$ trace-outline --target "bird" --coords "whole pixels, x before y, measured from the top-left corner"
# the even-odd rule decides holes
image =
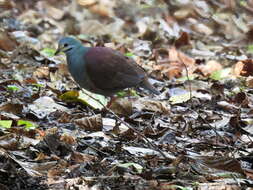
[[[150,93],[158,95],[161,93],[157,90],[156,90],[148,80],[148,76],[144,69],[140,66],[131,58],[124,55],[118,51],[107,47],[88,47],[84,46],[80,41],[73,37],[64,37],[59,40],[57,49],[55,55],[59,54],[60,52],[64,52],[66,56],[68,69],[70,73],[75,81],[80,87],[93,93],[111,97],[118,92],[122,90],[127,88],[140,87],[145,89],[149,91]]]

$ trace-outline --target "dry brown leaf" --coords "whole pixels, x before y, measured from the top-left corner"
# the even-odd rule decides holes
[[[236,105],[240,105],[240,107],[244,107],[244,108],[249,106],[250,101],[249,98],[245,92],[240,92],[238,93],[233,97],[233,101]]]
[[[215,183],[211,182],[213,183],[199,183],[198,189],[201,190],[226,190],[224,189],[229,190],[240,190],[241,188],[240,186],[231,184],[226,184],[226,182],[219,182]]]
[[[78,153],[80,152],[72,152],[71,156],[71,160],[72,160],[77,163],[91,162],[92,161],[96,159],[96,157],[88,154]]]
[[[65,134],[61,136],[60,139],[62,141],[66,143],[67,144],[68,144],[72,145],[76,143],[76,141],[74,137],[66,134]]]
[[[7,0],[0,0],[0,8],[3,9],[10,9],[14,7],[15,7],[15,3],[13,1]]]
[[[160,71],[162,75],[164,75],[168,78],[170,79],[175,77],[176,78],[180,77],[182,73],[182,68],[181,70],[180,64],[178,64],[174,63],[174,65],[170,64],[166,64],[156,65],[154,66],[154,70],[159,71]]]
[[[118,98],[113,101],[112,102],[109,108],[115,112],[116,114],[127,115],[127,116],[131,115],[133,111],[132,104],[131,100],[126,98]]]
[[[171,47],[173,48],[168,49],[169,61],[174,62],[175,62],[179,61],[178,56],[178,52],[175,47]]]
[[[189,45],[190,43],[190,38],[188,33],[184,32],[183,31],[181,35],[175,42],[175,46],[178,48],[185,45]]]
[[[40,152],[34,160],[37,161],[43,160],[47,158],[47,157],[44,153]]]
[[[224,0],[224,3],[227,8],[231,10],[234,10],[237,5],[235,0]]]
[[[199,67],[200,71],[205,75],[203,76],[208,76],[214,72],[217,71],[222,70],[222,65],[218,62],[214,60],[212,60],[208,61],[205,65],[202,65]]]
[[[36,84],[39,82],[34,78],[27,78],[23,80],[23,83],[26,84]]]
[[[10,51],[14,50],[17,46],[18,45],[17,42],[10,37],[9,34],[3,31],[0,31],[0,49],[4,50],[5,51]]]
[[[132,140],[136,139],[138,135],[135,133],[134,132],[132,129],[129,129],[120,134],[120,137],[128,140]],[[115,128],[114,130],[114,133],[117,134],[118,134],[118,132]]]
[[[62,19],[64,15],[64,11],[59,9],[52,6],[47,3],[46,2],[45,7],[47,10],[48,15],[54,19],[56,20],[60,20]]]
[[[57,66],[59,74],[61,74],[63,76],[68,76],[69,74],[69,72],[67,64],[57,64]]]
[[[247,77],[249,76],[253,76],[253,60],[249,59],[246,60],[237,62],[234,68],[234,74],[237,76],[243,76]]]
[[[77,0],[77,3],[82,6],[87,7],[91,6],[98,3],[98,1],[96,0]]]
[[[94,0],[77,0],[78,4],[87,8],[92,12],[101,16],[106,17],[113,17],[114,15],[113,6],[114,8],[114,1],[108,0],[102,0],[98,1]]]
[[[61,114],[59,118],[58,117],[58,122],[61,123],[67,123],[71,122],[71,119],[73,119],[72,115],[65,112],[61,113]]]
[[[33,72],[33,77],[42,79],[47,78],[48,78],[49,74],[49,68],[47,67],[39,67],[41,68],[35,69],[37,70]]]
[[[137,108],[140,111],[147,110],[160,113],[168,114],[170,111],[170,106],[167,101],[161,101],[148,99],[142,98],[139,99],[133,102],[133,107]]]
[[[102,118],[100,114],[97,114],[99,115],[95,115],[90,117],[86,117],[79,119],[77,119],[73,122],[76,124],[81,128],[86,130],[93,131],[101,131],[102,129]]]
[[[1,104],[0,107],[0,111],[3,111],[8,113],[12,113],[16,115],[20,115],[23,109],[23,105],[21,104],[7,103],[3,103],[5,104]]]
[[[18,18],[18,19],[23,21],[23,23],[31,23],[36,24],[36,22],[38,22],[36,18],[39,18],[41,16],[37,11],[30,9],[30,10],[23,12]]]
[[[64,172],[64,168],[59,168],[61,169],[57,168],[53,168],[49,170],[47,174],[47,176],[49,179],[49,180],[54,178],[58,176],[61,176]]]
[[[53,6],[52,5],[50,2],[44,1],[39,1],[36,5],[40,12],[43,12],[44,14],[45,15],[52,18],[56,20],[61,20],[63,17],[65,13],[64,11]]]
[[[203,160],[201,160],[204,164],[212,168],[219,169],[217,170],[222,170],[226,171],[235,172],[239,173],[244,174],[244,172],[241,166],[241,165],[240,161],[237,160],[232,158],[222,157],[210,157],[206,156],[208,157],[203,157]]]
[[[246,86],[250,88],[253,88],[253,76],[252,78],[251,76],[247,78],[246,81]]]
[[[195,14],[193,9],[188,7],[189,8],[182,8],[178,10],[175,11],[174,14],[173,14],[176,19],[181,20],[188,18],[190,16]]]
[[[185,71],[185,66],[187,66],[188,72],[190,74],[194,71],[195,67],[195,60],[192,58],[179,51],[177,51],[175,47],[171,47],[173,48],[168,49],[168,57],[164,59],[156,61],[160,64],[154,66],[154,70],[160,71],[163,74],[168,78],[170,79],[175,77],[179,77],[182,76],[182,72]]]
[[[238,111],[238,107],[228,102],[224,101],[221,101],[217,102],[217,105],[219,109],[227,111],[233,113],[233,112],[237,112]]]
[[[193,31],[203,34],[208,36],[213,34],[214,30],[213,32],[213,29],[202,23],[198,23],[200,22],[196,20],[191,18],[192,19],[188,19],[188,21],[192,23],[192,26],[191,27]]]
[[[14,134],[6,134],[8,135],[1,136],[0,139],[0,147],[5,149],[6,150],[17,150],[19,144],[18,139],[18,137]]]
[[[183,63],[187,66],[193,66],[195,64],[195,60],[194,59],[179,51],[178,52],[178,57],[179,61]]]

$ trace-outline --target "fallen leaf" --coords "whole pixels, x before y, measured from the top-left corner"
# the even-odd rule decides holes
[[[35,123],[25,120],[18,120],[17,125],[18,126],[24,126],[26,130],[36,129],[34,128],[38,127]]]
[[[70,159],[76,163],[85,163],[93,161],[97,160],[96,159],[96,157],[91,155],[77,152],[72,152]]]
[[[47,79],[49,76],[49,68],[47,67],[39,67],[41,68],[37,68],[36,71],[33,72],[33,77],[41,79]]]
[[[12,125],[12,120],[0,120],[0,128],[10,128]]]
[[[251,59],[247,59],[247,60],[237,62],[234,68],[234,74],[237,76],[243,76],[247,77],[249,76],[253,76],[253,61]]]
[[[132,114],[133,111],[132,104],[131,100],[127,98],[117,98],[114,100],[112,100],[112,102],[110,106],[108,107],[112,110],[117,114],[124,115],[128,116]]]
[[[103,109],[105,105],[109,102],[108,101],[104,96],[97,94],[95,94],[83,89],[83,90],[79,92],[78,100],[83,103],[88,105],[96,109]]]
[[[99,115],[95,115],[90,117],[86,117],[74,120],[74,123],[78,125],[80,128],[90,131],[101,131],[102,129],[102,118],[100,114]]]
[[[14,50],[17,46],[18,45],[16,41],[12,39],[8,33],[3,31],[0,31],[0,49],[4,50],[5,51],[10,51]]]
[[[222,65],[218,62],[214,60],[211,60],[209,61],[205,64],[199,67],[199,68],[204,75],[205,76],[209,76],[216,71],[218,71],[222,70]]]
[[[43,96],[34,101],[33,104],[29,104],[28,106],[28,110],[32,113],[36,115],[36,117],[40,118],[41,119],[45,117],[51,113],[57,111],[61,111],[63,112],[68,110],[67,108],[56,103],[55,102],[52,98],[47,96]]]
[[[231,75],[231,68],[224,68],[226,69],[218,70],[216,71],[211,74],[210,78],[216,80],[221,80],[227,78],[229,78]]]
[[[133,101],[133,107],[140,111],[147,110],[160,113],[168,114],[170,111],[170,106],[167,101],[163,101],[155,100],[144,98],[140,98],[140,99]]]
[[[140,165],[135,163],[129,162],[131,163],[117,164],[117,167],[129,168],[132,167],[136,170],[138,174],[142,173],[143,167]]]
[[[191,96],[190,97],[190,92],[186,92],[188,93],[177,95],[171,96],[169,100],[171,103],[172,104],[177,104],[181,103],[186,102],[189,100],[190,100]]]

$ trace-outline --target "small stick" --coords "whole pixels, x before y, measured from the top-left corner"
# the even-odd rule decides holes
[[[190,97],[190,101],[192,101],[192,88],[190,79],[188,70],[186,65],[180,56],[179,52],[178,54],[178,57],[183,65],[186,71],[186,76],[189,83],[189,87]]]

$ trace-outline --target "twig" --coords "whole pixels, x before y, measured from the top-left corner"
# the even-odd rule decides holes
[[[84,142],[81,142],[84,144],[94,150],[106,156],[109,156],[109,154],[98,149],[91,145]]]
[[[186,65],[180,56],[179,52],[178,54],[178,57],[181,62],[183,65],[186,71],[186,74],[187,80],[189,83],[189,87],[190,97],[190,101],[192,101],[192,88],[190,79],[188,70]]]
[[[117,119],[122,123],[132,130],[144,139],[145,139],[147,143],[151,146],[158,152],[166,159],[168,159],[164,153],[160,150],[158,146],[154,144],[146,137],[133,127],[129,124],[123,120],[115,113],[110,109],[105,106],[101,101],[93,97],[89,94],[87,93],[81,88],[83,93],[90,97],[91,98],[96,101],[101,105],[102,105],[103,109],[110,113]]]

